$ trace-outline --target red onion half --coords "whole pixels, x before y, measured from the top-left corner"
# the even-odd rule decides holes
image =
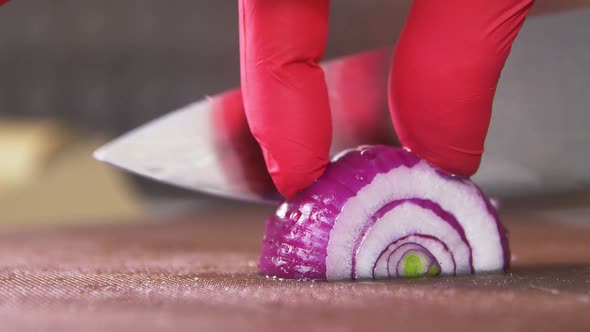
[[[509,250],[505,232],[490,201],[474,183],[467,179],[450,176],[437,170],[411,152],[403,149],[384,146],[364,146],[341,153],[337,156],[318,180],[295,198],[280,205],[275,214],[267,220],[259,269],[262,274],[284,278],[332,280],[454,275],[507,270],[509,263]]]

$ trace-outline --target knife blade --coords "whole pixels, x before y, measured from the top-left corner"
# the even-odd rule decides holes
[[[105,162],[151,179],[187,189],[244,201],[273,203],[282,199],[268,174],[260,148],[250,132],[246,121],[240,88],[216,95],[186,106],[152,121],[118,138],[95,151],[94,156],[97,160]],[[386,90],[389,61],[392,51],[388,48],[369,51],[341,59],[333,60],[322,64],[329,89],[333,126],[332,156],[339,151],[361,144],[395,144],[392,126],[388,119],[387,96],[382,92]]]
[[[588,87],[590,83],[590,44],[583,42],[590,18],[590,9],[531,18],[523,29],[506,65],[496,94],[494,112],[482,165],[474,179],[488,194],[501,197],[543,194],[590,188],[589,156],[587,152],[590,135],[586,125],[590,120]],[[107,144],[94,153],[97,159],[161,182],[223,197],[248,201],[274,203],[281,200],[266,170],[260,149],[248,130],[239,88],[187,106],[148,123]],[[383,48],[323,63],[333,115],[333,136],[332,155],[346,148],[362,144],[396,144],[387,109],[387,76],[392,50]],[[563,55],[566,50],[568,55],[566,62]]]

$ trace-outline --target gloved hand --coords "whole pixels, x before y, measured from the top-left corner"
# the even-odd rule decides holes
[[[402,144],[433,165],[449,173],[469,177],[478,170],[491,115],[492,104],[497,84],[512,44],[535,0],[415,0],[394,53],[389,85],[389,104],[395,130]],[[239,0],[241,84],[246,116],[251,130],[262,149],[268,170],[279,191],[289,199],[321,175],[328,163],[332,132],[328,95],[323,73],[318,64],[324,54],[328,32],[329,0]]]

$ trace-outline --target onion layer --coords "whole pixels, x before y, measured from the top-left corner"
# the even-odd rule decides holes
[[[259,269],[261,273],[284,278],[333,280],[453,275],[506,270],[509,264],[509,250],[505,232],[490,201],[474,183],[467,179],[450,176],[437,170],[407,150],[384,146],[363,146],[342,153],[337,156],[318,180],[295,198],[280,205],[275,214],[267,220]]]

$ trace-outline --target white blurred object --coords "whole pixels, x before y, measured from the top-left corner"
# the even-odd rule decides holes
[[[588,189],[590,180],[588,144],[590,140],[590,133],[587,128],[590,118],[590,43],[587,35],[590,30],[590,8],[529,18],[514,45],[500,82],[495,101],[492,122],[481,168],[474,178],[488,194],[499,197],[552,193]],[[238,156],[249,152],[215,148],[209,128],[211,115],[218,111],[210,101],[205,100],[156,120],[129,133],[100,149],[96,154],[98,159],[163,182],[224,197],[260,202],[280,200],[273,187],[254,182],[246,164],[228,168],[244,172],[229,172],[220,160],[235,162],[243,159]],[[346,60],[328,63],[328,67],[346,66]],[[383,88],[383,95],[376,94],[375,99],[383,100],[387,91]],[[335,133],[335,142],[339,141],[341,134]],[[336,94],[338,87],[334,87],[329,94]],[[386,77],[381,73],[375,73],[376,77]],[[364,144],[360,136],[356,143]],[[344,110],[332,109],[337,114]],[[375,105],[367,99],[367,105]],[[257,172],[266,172],[262,167]]]
[[[590,147],[590,54],[590,8],[544,16],[530,17],[525,24],[514,46],[503,72],[495,99],[492,120],[481,168],[474,178],[479,183],[489,192],[498,195],[523,195],[533,192],[547,192],[569,191],[590,188]]]

